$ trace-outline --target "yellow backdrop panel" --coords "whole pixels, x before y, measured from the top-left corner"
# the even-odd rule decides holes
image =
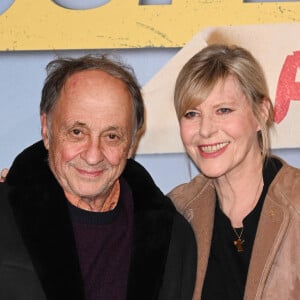
[[[173,0],[171,5],[139,5],[137,0],[111,0],[107,3],[94,9],[84,10],[72,10],[61,7],[50,0],[15,0],[12,6],[0,16],[0,50],[90,49],[105,48],[167,47],[181,47],[203,28],[209,26],[277,23],[286,22],[296,22],[300,20],[300,3],[294,2],[259,3],[245,3],[241,0],[216,0],[206,1],[184,0]]]

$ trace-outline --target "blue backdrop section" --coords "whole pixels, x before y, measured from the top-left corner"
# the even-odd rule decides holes
[[[40,139],[39,108],[40,94],[44,79],[46,75],[45,70],[45,66],[49,61],[58,56],[75,56],[75,57],[89,53],[94,53],[99,51],[90,51],[55,51],[33,52],[0,52],[0,92],[1,90],[0,103],[1,107],[0,112],[1,127],[0,134],[0,169],[10,166],[15,156],[23,149],[29,145]],[[164,192],[168,192],[173,187],[183,182],[187,182],[199,172],[183,152],[174,154],[137,155],[136,159],[144,165],[152,175],[157,184]],[[152,49],[139,49],[117,50],[112,51],[116,56],[132,66],[141,85],[142,86],[156,74],[163,65],[179,50],[177,49],[150,48]],[[291,164],[300,168],[300,149],[275,149],[275,154],[279,155],[285,159]]]
[[[150,80],[160,69],[179,49],[153,49],[138,49],[102,51],[89,50],[81,51],[70,51],[6,52],[0,52],[0,114],[1,125],[0,136],[0,168],[9,167],[14,157],[24,148],[40,138],[39,109],[40,95],[44,80],[46,76],[45,67],[49,61],[57,57],[64,56],[70,56],[75,57],[91,53],[104,53],[109,52],[134,68],[136,75],[141,86]]]
[[[169,192],[173,187],[184,182],[188,182],[188,181],[199,173],[198,169],[195,166],[189,159],[185,153],[178,153],[174,154],[161,154],[141,155],[137,155],[135,159],[145,166],[152,175],[156,183],[162,190],[165,193]],[[299,168],[300,168],[300,149],[277,149],[272,151],[274,154],[279,156],[284,159],[290,164]]]

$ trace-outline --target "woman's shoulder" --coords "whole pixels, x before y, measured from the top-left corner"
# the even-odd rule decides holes
[[[169,196],[179,211],[183,211],[187,207],[192,205],[194,201],[199,200],[202,194],[206,197],[210,197],[210,195],[215,194],[214,186],[212,180],[200,174],[195,177],[189,182],[181,184],[177,186],[168,193],[168,198]]]
[[[300,169],[289,164],[284,160],[278,157],[275,158],[280,161],[282,165],[282,166],[278,172],[274,180],[278,184],[286,185],[288,189],[292,185],[299,188],[300,190]]]
[[[300,169],[288,164],[288,163],[281,159],[282,167],[278,172],[271,185],[269,189],[269,193],[275,197],[273,198],[277,198],[276,194],[281,196],[280,197],[286,205],[291,205],[300,215]]]

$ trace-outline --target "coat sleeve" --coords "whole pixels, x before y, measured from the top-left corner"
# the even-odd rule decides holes
[[[158,300],[188,300],[192,299],[195,281],[197,261],[197,249],[194,234],[190,225],[179,213],[175,213],[170,246],[161,290]]]
[[[27,251],[17,228],[8,199],[9,187],[4,183],[0,183],[0,299],[8,300],[12,299],[33,300],[45,300],[46,298]]]

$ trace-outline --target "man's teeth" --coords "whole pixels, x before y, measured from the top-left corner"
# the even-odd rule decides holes
[[[223,143],[217,144],[215,145],[201,146],[201,150],[206,153],[210,153],[215,152],[221,149],[227,145],[228,145],[228,142]]]

